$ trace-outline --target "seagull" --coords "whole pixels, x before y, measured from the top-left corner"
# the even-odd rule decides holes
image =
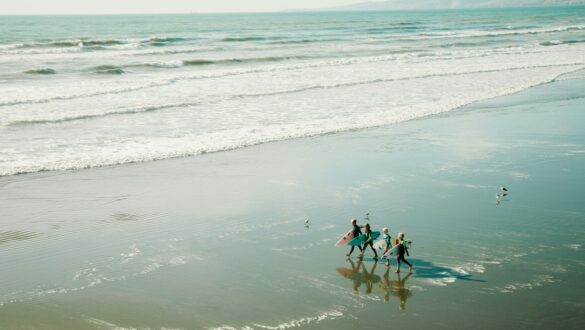
[[[365,220],[368,221],[369,221],[369,214],[371,213],[367,212],[365,215]]]
[[[308,217],[305,221],[305,227],[308,227],[309,225],[309,221]]]
[[[500,187],[501,191],[509,192],[507,191],[509,190],[505,187]]]

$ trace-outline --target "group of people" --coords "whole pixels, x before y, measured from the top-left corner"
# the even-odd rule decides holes
[[[374,246],[374,240],[373,233],[368,222],[363,226],[357,225],[357,219],[354,218],[350,221],[353,226],[352,232],[354,238],[364,234],[363,248],[361,245],[356,245],[361,252],[359,257],[362,259],[368,245],[374,253],[374,260],[378,261],[378,254]],[[398,233],[398,239],[395,245],[399,245],[397,253],[396,252],[397,266],[396,273],[400,272],[401,261],[409,266],[409,271],[412,272],[412,264],[405,259],[405,255],[409,256],[407,243],[413,243],[410,241],[404,241],[404,233]],[[393,247],[391,237],[388,232],[388,228],[383,228],[383,234],[382,238],[385,242],[385,246],[383,254],[383,257],[386,261],[386,266],[390,268],[390,259],[384,255]],[[352,246],[347,256],[349,257],[353,253],[355,246]],[[361,228],[364,228],[364,233],[362,233]]]

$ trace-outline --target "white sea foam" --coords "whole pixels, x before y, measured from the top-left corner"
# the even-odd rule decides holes
[[[585,67],[585,44],[565,44],[549,46],[476,48],[435,50],[423,53],[399,52],[386,55],[340,57],[336,58],[239,65],[221,65],[211,68],[184,66],[184,60],[172,54],[150,55],[137,64],[130,56],[112,68],[135,67],[138,73],[102,76],[96,75],[73,79],[59,72],[72,68],[56,65],[54,74],[27,80],[9,80],[0,90],[0,176],[50,170],[76,169],[180,157],[233,149],[268,142],[392,124],[448,111],[472,102],[507,94],[550,81],[559,76]],[[120,48],[109,51],[82,52],[78,54],[42,54],[30,62],[97,63],[106,59],[110,64],[113,57],[146,51],[135,46],[153,43],[173,43],[184,39],[150,37],[131,39],[63,40],[50,47],[5,46],[1,51],[54,49],[60,51],[87,45]],[[580,31],[583,26],[568,26],[526,30],[479,31],[484,34],[519,33],[554,33],[560,31]],[[268,46],[255,44],[259,50],[240,48],[238,58],[269,58],[275,54]],[[18,65],[20,55],[0,55],[0,62],[9,66]],[[474,37],[476,31],[459,31],[457,35]],[[363,186],[352,192],[356,200]],[[201,44],[196,47],[211,47],[213,44]],[[326,44],[310,49],[315,52]]]
[[[329,243],[333,240],[329,239],[322,239],[321,241],[313,242],[315,243],[310,243],[306,245],[293,247],[287,247],[271,248],[271,250],[278,252],[286,252],[301,251],[309,249],[316,247],[319,247],[325,245],[329,245]]]
[[[313,77],[321,72],[311,72],[321,67],[327,78],[335,78],[324,86],[336,87],[340,85],[338,79],[353,77],[337,71],[336,67],[351,66],[345,70],[363,77],[359,82],[364,83],[380,80],[394,80],[420,78],[430,76],[515,69],[553,65],[583,64],[585,60],[578,54],[584,52],[584,47],[571,46],[576,53],[570,54],[562,46],[552,49],[544,47],[529,52],[518,48],[503,48],[457,51],[438,51],[432,57],[418,58],[408,54],[341,58],[330,60],[305,62],[297,64],[265,65],[260,67],[227,69],[190,73],[181,72],[173,74],[169,73],[111,80],[105,85],[103,80],[65,81],[63,85],[55,86],[44,86],[43,94],[38,93],[38,86],[33,85],[29,87],[20,85],[15,89],[0,90],[0,105],[36,103],[54,100],[63,100],[129,92],[174,84],[185,80],[219,78],[258,73],[268,73],[273,76],[275,71],[279,73],[293,71],[292,75],[297,79],[287,81],[306,83],[296,70],[310,70]],[[145,63],[147,66],[178,67],[183,63],[178,60]],[[382,63],[384,67],[371,67],[370,64]],[[379,77],[372,78],[372,73],[377,73]],[[279,80],[286,77],[274,76]],[[394,62],[400,66],[388,65]],[[249,77],[251,81],[258,77]],[[54,59],[62,59],[60,55]],[[86,54],[92,57],[96,54]],[[53,60],[51,57],[44,60]]]
[[[420,281],[428,285],[435,286],[447,286],[448,284],[455,283],[457,279],[454,277],[445,277],[441,278],[431,278],[423,279]]]
[[[568,248],[576,251],[580,251],[582,246],[581,244],[573,243],[575,244],[570,244],[566,245]]]
[[[436,38],[458,38],[481,37],[506,36],[509,35],[528,35],[564,32],[572,30],[578,31],[585,29],[585,25],[570,25],[566,26],[560,26],[536,28],[509,30],[492,31],[480,30],[465,30],[453,32],[437,32],[429,34],[422,34],[419,38],[429,39]]]
[[[305,91],[303,95],[292,94],[272,95],[250,99],[240,97],[211,104],[179,108],[174,111],[148,112],[141,116],[103,118],[101,122],[80,125],[76,123],[38,128],[34,126],[20,128],[11,136],[6,134],[2,146],[3,159],[0,163],[0,175],[6,175],[47,170],[74,169],[185,156],[232,149],[266,142],[390,124],[446,111],[477,100],[511,93],[551,79],[572,67],[545,67],[545,68],[471,74],[385,82],[377,82],[361,85]],[[27,144],[20,138],[23,133],[33,138]],[[4,112],[8,118],[20,115]],[[59,116],[58,111],[48,113]],[[355,101],[358,94],[362,101]],[[315,100],[311,104],[305,100]],[[272,124],[262,125],[264,121]],[[232,114],[226,118],[226,112]]]
[[[332,310],[328,311],[321,312],[313,316],[309,316],[300,318],[277,324],[271,325],[262,324],[258,323],[254,323],[249,325],[239,326],[224,325],[217,327],[209,328],[215,330],[249,330],[258,329],[281,330],[303,327],[310,325],[317,324],[327,320],[333,320],[341,317],[344,315],[342,311],[338,310]]]
[[[471,273],[482,273],[485,271],[485,267],[481,264],[473,263],[467,263],[465,264],[460,266],[452,267],[453,270],[461,274],[466,275],[470,274]]]
[[[529,174],[524,172],[514,171],[515,172],[510,172],[509,175],[518,180],[526,180],[530,179],[530,175]]]
[[[175,61],[159,62],[150,64],[154,67],[163,68],[178,68],[183,66],[183,61],[179,60],[173,60]]]
[[[547,284],[551,284],[559,281],[560,280],[548,275],[536,275],[531,281],[525,282],[513,282],[492,288],[486,288],[485,291],[489,292],[508,293],[506,294],[513,293],[520,290],[531,290],[543,286]]]

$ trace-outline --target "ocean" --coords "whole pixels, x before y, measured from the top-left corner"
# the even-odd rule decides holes
[[[76,16],[2,16],[0,20],[0,176],[55,170],[69,170],[180,157],[234,149],[267,142],[387,125],[449,111],[470,103],[516,92],[583,69],[585,65],[585,7],[559,7],[553,8],[378,12],[328,12],[294,13]]]

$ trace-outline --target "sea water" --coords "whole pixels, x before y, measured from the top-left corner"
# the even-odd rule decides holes
[[[553,80],[563,74],[575,72],[585,67],[585,9],[581,7],[442,11],[231,14],[0,17],[0,176],[51,170],[67,170],[194,155],[243,147],[260,143],[391,124],[452,110],[468,103],[511,93]]]

